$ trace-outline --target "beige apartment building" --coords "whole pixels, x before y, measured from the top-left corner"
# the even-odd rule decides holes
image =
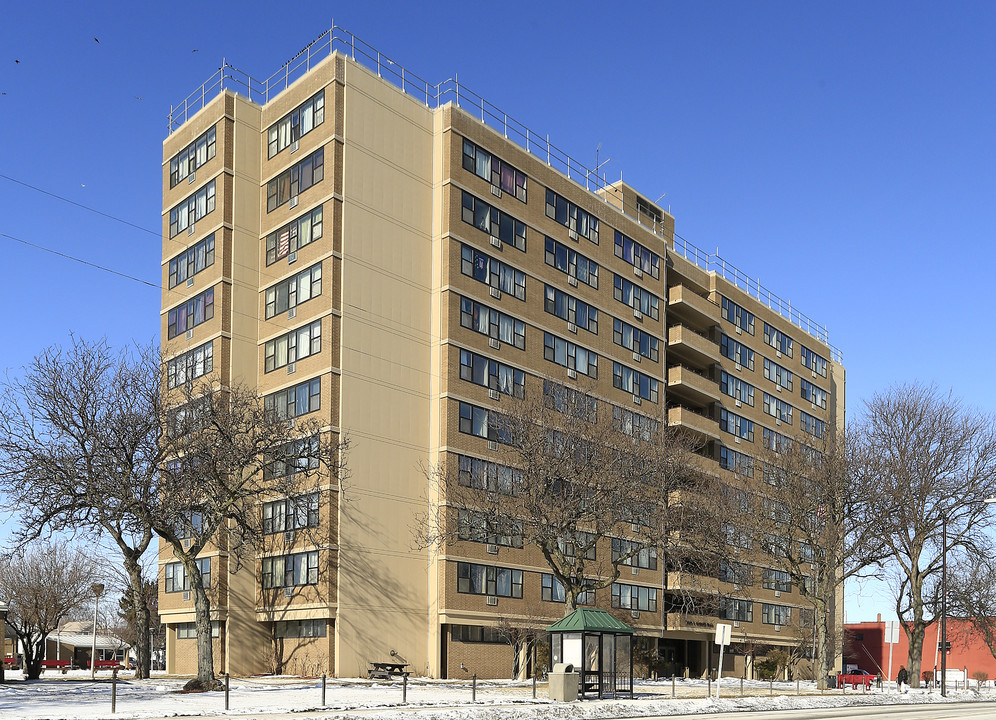
[[[543,381],[586,384],[621,426],[668,422],[699,436],[710,470],[721,475],[762,444],[767,431],[793,436],[818,433],[844,414],[844,369],[824,330],[734,268],[675,237],[672,215],[622,182],[609,184],[454,81],[431,86],[338,28],[326,33],[267,81],[256,81],[227,66],[172,112],[163,151],[162,343],[170,358],[170,385],[195,378],[248,383],[291,416],[319,417],[328,430],[350,437],[348,487],[318,508],[296,498],[260,497],[261,510],[278,542],[253,562],[231,570],[223,539],[202,557],[209,574],[217,671],[238,674],[267,672],[280,652],[285,672],[365,677],[369,662],[401,659],[416,673],[434,677],[509,676],[513,653],[494,631],[498,618],[555,620],[563,615],[562,593],[535,549],[466,540],[433,551],[419,548],[412,531],[438,497],[426,469],[459,466],[461,473],[506,474],[489,417],[513,397],[543,392]],[[716,665],[713,626],[723,619],[666,612],[663,573],[655,561],[589,598],[634,626],[640,644],[697,675]],[[167,670],[195,672],[194,609],[167,548],[160,548],[160,611],[168,627]],[[767,590],[757,581],[725,617],[746,637],[775,645],[788,642],[778,620],[803,603],[797,593]],[[321,527],[321,532],[293,535],[301,526]]]

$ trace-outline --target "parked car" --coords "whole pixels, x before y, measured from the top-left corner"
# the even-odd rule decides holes
[[[837,679],[837,687],[842,687],[846,684],[852,685],[852,689],[856,689],[860,685],[864,685],[866,689],[870,689],[877,676],[864,670],[857,669],[851,672],[838,674]]]

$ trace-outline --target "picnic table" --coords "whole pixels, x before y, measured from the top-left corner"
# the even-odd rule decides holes
[[[120,670],[124,669],[119,660],[96,660],[94,663],[94,669],[99,670],[103,669]],[[89,663],[85,666],[89,669]]]
[[[71,660],[44,659],[42,662],[42,670],[49,669],[60,669],[64,675],[71,666]]]
[[[410,672],[406,670],[408,663],[388,662],[373,662],[369,663],[372,668],[368,669],[368,679],[380,679],[389,680],[394,677],[405,677],[409,676]]]

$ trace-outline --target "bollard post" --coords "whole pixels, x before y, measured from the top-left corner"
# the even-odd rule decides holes
[[[797,695],[800,695],[800,681],[798,677],[797,680]]]
[[[472,677],[472,702],[476,702],[476,682],[477,678],[475,672]]]
[[[769,678],[769,695],[773,695],[773,678]]]
[[[536,673],[534,670],[532,677],[532,696],[535,700],[537,696],[537,680]]]
[[[326,705],[326,691],[327,673],[323,672],[321,689],[322,687],[322,706],[325,707]]]
[[[711,674],[709,674],[707,678],[707,697],[711,697]]]
[[[403,679],[403,685],[402,704],[407,704],[407,688],[408,676],[404,674]]]
[[[676,684],[675,677],[672,673],[672,698],[676,698]]]
[[[743,697],[744,693],[744,679],[745,678],[741,677],[740,682],[740,696]]]
[[[230,679],[230,675],[227,671],[225,674],[225,711],[229,710]]]
[[[117,673],[117,668],[112,671],[111,701],[111,712],[112,714],[116,713],[116,695]]]

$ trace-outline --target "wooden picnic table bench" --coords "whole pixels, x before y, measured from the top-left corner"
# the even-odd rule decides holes
[[[380,679],[389,680],[395,677],[408,677],[410,672],[406,670],[408,663],[386,662],[370,662],[371,667],[368,671],[368,679]]]
[[[94,662],[94,669],[99,670],[103,669],[120,670],[124,669],[119,660],[98,660]],[[88,663],[86,667],[90,667]]]
[[[64,675],[71,666],[71,660],[43,659],[41,664],[43,672],[46,669],[60,669]]]

